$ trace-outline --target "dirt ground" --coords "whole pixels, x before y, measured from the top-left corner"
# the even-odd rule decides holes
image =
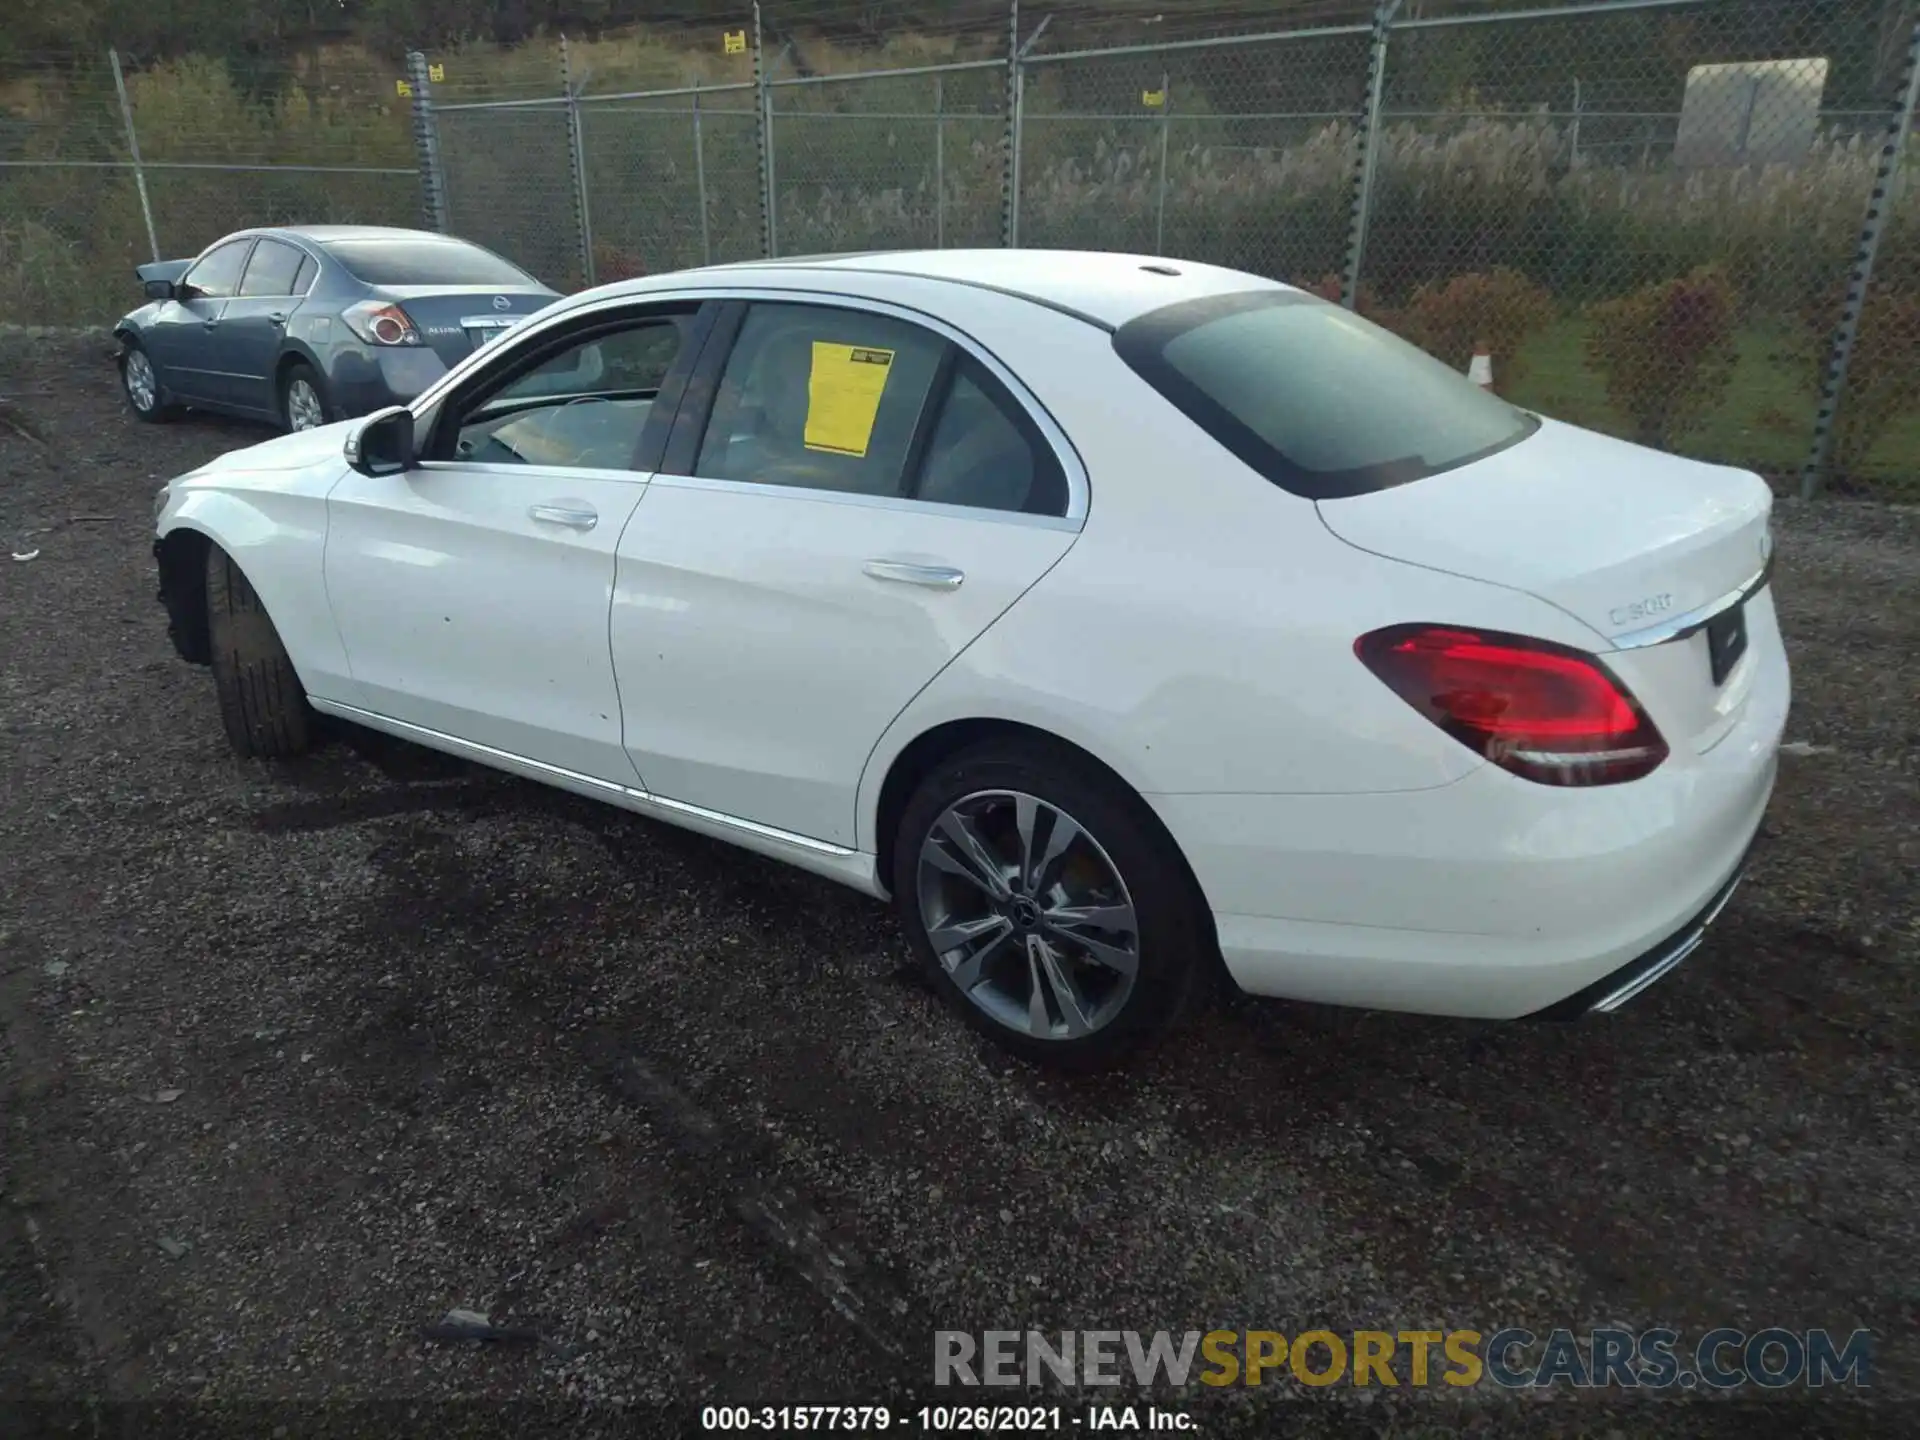
[[[1481,1025],[1243,1001],[1221,1006],[1129,1074],[1068,1081],[1035,1075],[976,1043],[916,982],[889,914],[851,893],[676,830],[398,745],[340,743],[288,767],[236,761],[221,738],[209,676],[173,657],[153,592],[150,503],[157,484],[261,432],[204,418],[145,428],[123,416],[102,341],[10,339],[0,357],[0,1432],[107,1433],[114,1404],[193,1400],[191,1433],[302,1433],[326,1422],[377,1434],[684,1430],[708,1402],[923,1403],[937,1329],[1479,1328],[1869,1328],[1878,1338],[1872,1392],[1778,1392],[1758,1407],[1665,1394],[1233,1389],[1178,1398],[1206,1433],[1864,1433],[1920,1395],[1920,1093],[1920,512],[1782,502],[1778,594],[1796,666],[1792,745],[1749,881],[1691,961],[1617,1016],[1569,1027]],[[438,1345],[418,1332],[453,1306],[490,1312],[541,1343]]]

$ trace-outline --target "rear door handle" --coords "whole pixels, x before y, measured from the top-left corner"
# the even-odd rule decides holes
[[[957,568],[883,559],[874,559],[866,562],[863,568],[866,575],[879,580],[911,584],[947,591],[957,589],[964,581],[964,572]]]
[[[283,326],[286,322],[287,316],[283,313],[274,313],[267,317],[270,324],[277,328]]]
[[[560,525],[581,530],[592,530],[597,524],[597,512],[591,508],[583,508],[558,504],[534,504],[529,507],[528,514],[535,521]]]

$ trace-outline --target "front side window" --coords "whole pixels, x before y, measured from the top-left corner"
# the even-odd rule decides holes
[[[631,469],[654,400],[680,352],[690,316],[659,316],[599,330],[576,340],[470,405],[463,411],[452,458],[480,463]]]
[[[1392,488],[1470,463],[1524,439],[1538,428],[1537,419],[1477,387],[1442,362],[1349,311],[1293,290],[1258,290],[1180,302],[1122,324],[1112,343],[1123,360],[1201,428],[1264,477],[1305,499],[1330,499]]]
[[[260,239],[248,261],[238,293],[244,297],[289,297],[299,292],[294,288],[306,256],[297,248],[269,239]]]
[[[416,285],[459,285],[523,287],[539,283],[528,274],[502,258],[467,242],[453,239],[373,238],[325,242],[324,248],[357,280],[373,286]]]
[[[693,473],[701,477],[898,498],[908,493],[908,457],[949,345],[944,338],[903,320],[859,310],[790,303],[754,304],[748,311],[723,372]]]
[[[219,246],[200,259],[183,279],[197,297],[230,298],[236,293],[250,248],[253,244],[252,239],[241,239]]]

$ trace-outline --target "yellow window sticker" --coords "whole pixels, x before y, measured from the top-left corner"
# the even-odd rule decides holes
[[[895,354],[893,350],[817,341],[812,346],[808,409],[804,435],[805,448],[862,458],[866,457],[878,410]]]

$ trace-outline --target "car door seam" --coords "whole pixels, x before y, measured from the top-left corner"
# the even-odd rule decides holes
[[[641,480],[642,493],[628,514],[614,540],[611,553],[613,569],[608,591],[604,631],[618,714],[619,746],[633,772],[642,793],[650,796],[645,775],[640,770],[626,739],[625,709],[626,705],[614,644],[614,614],[620,588],[625,536],[652,492],[652,473]]]
[[[1079,542],[1083,531],[1075,531],[1060,553],[983,625],[967,643],[959,648],[914,691],[878,731],[863,764],[853,792],[853,831],[854,849],[860,849],[862,816],[860,798],[881,743],[905,714],[932,685],[998,625],[1000,621],[1054,570],[1061,564]],[[867,853],[878,853],[879,836],[873,837],[873,850]]]

